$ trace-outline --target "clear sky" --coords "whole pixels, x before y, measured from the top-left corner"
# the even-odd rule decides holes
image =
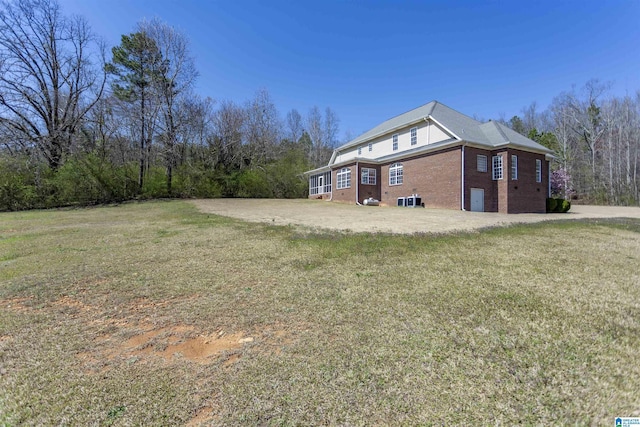
[[[436,99],[465,114],[484,119],[510,118],[535,100],[542,111],[560,92],[582,87],[591,77],[612,83],[611,96],[634,95],[640,88],[640,0],[612,1],[441,1],[227,0],[222,1],[188,0],[60,0],[64,13],[84,15],[97,35],[103,37],[109,47],[119,44],[121,35],[133,32],[139,19],[156,17],[181,30],[189,39],[199,73],[196,90],[201,96],[244,103],[260,88],[267,88],[282,117],[294,107],[304,116],[313,105],[332,108],[340,119],[341,139],[348,130],[354,137],[387,119]]]

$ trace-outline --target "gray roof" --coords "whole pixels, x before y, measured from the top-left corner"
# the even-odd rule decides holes
[[[490,148],[508,144],[513,144],[525,149],[533,150],[548,153],[552,153],[549,149],[497,122],[491,121],[484,124],[449,107],[437,101],[433,101],[422,106],[392,118],[366,132],[349,142],[337,148],[338,152],[346,148],[358,145],[369,140],[388,133],[392,131],[420,121],[430,117],[446,128],[461,140],[486,146]]]

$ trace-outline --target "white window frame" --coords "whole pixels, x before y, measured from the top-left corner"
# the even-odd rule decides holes
[[[351,184],[351,169],[349,168],[342,168],[337,172],[336,177],[336,188],[339,189],[343,189],[350,188]]]
[[[414,127],[410,129],[411,145],[412,146],[417,145],[417,127]]]
[[[368,146],[368,151],[371,152],[372,152],[372,148],[373,144],[371,143],[369,143]]]
[[[541,183],[542,181],[542,162],[540,159],[536,159],[536,181],[537,183]]]
[[[404,175],[403,170],[403,163],[395,163],[389,166],[389,186],[399,185],[403,185],[403,179]]]
[[[477,171],[480,172],[484,172],[486,173],[488,169],[487,170],[488,160],[486,155],[477,154]]]
[[[495,180],[502,180],[503,178],[503,162],[502,155],[496,155],[492,157],[492,179]]]
[[[398,149],[398,134],[393,134],[392,137],[392,147],[393,151],[397,151]]]
[[[517,180],[518,178],[518,156],[516,155],[512,155],[511,158],[511,180]]]
[[[318,174],[310,176],[309,181],[309,195],[325,194],[331,192],[331,172],[326,172],[324,173]]]
[[[362,147],[358,147],[358,152],[357,150],[359,156],[360,155],[362,154]]]
[[[377,172],[376,169],[370,168],[362,168],[361,171],[361,184],[368,185],[376,185]]]

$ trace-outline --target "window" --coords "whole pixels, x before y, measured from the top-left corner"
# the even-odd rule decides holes
[[[487,172],[487,156],[483,155],[477,155],[477,171],[480,172]]]
[[[358,155],[361,155],[362,153],[362,147],[358,147]]]
[[[517,155],[512,155],[511,158],[511,179],[513,180],[517,180],[518,178],[518,159]]]
[[[412,146],[417,144],[417,127],[415,127],[410,129],[411,140],[411,144]]]
[[[537,183],[541,183],[542,181],[542,163],[540,159],[536,159],[536,181]]]
[[[331,172],[326,172],[324,173],[310,176],[309,181],[309,194],[314,195],[331,192]]]
[[[401,185],[403,182],[403,167],[402,163],[395,163],[390,166],[389,171],[389,185]]]
[[[496,155],[498,156],[493,156],[492,160],[492,164],[493,180],[499,180],[503,179],[503,167],[502,156],[500,155]]]
[[[398,149],[398,134],[394,134],[392,137],[393,143],[393,151],[397,151]]]
[[[361,183],[364,184],[371,185],[375,185],[376,183],[376,169],[368,168],[362,168],[361,171]]]
[[[348,168],[343,168],[338,171],[337,176],[337,181],[336,188],[339,189],[350,188],[351,182],[351,170]]]
[[[368,146],[368,151],[371,152],[372,152],[372,143],[369,143]]]

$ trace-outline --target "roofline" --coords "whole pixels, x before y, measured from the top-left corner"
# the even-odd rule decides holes
[[[427,119],[431,120],[450,134],[455,138],[458,140],[463,140],[459,136],[441,123],[437,120],[430,114],[429,114],[425,120]]]
[[[336,163],[331,163],[328,165],[310,171],[304,172],[304,175],[309,175],[329,171],[341,166],[358,162],[372,164],[384,164],[408,157],[412,157],[462,145],[487,151],[491,151],[498,150],[502,148],[514,148],[523,151],[545,155],[545,160],[551,160],[555,158],[550,150],[546,151],[533,149],[529,147],[523,146],[510,142],[506,142],[502,144],[493,146],[489,146],[475,142],[462,139],[458,139],[441,144],[432,144],[422,147],[418,150],[409,153],[405,151],[387,156],[373,159],[361,157],[356,157]],[[331,159],[334,160],[334,155]]]

